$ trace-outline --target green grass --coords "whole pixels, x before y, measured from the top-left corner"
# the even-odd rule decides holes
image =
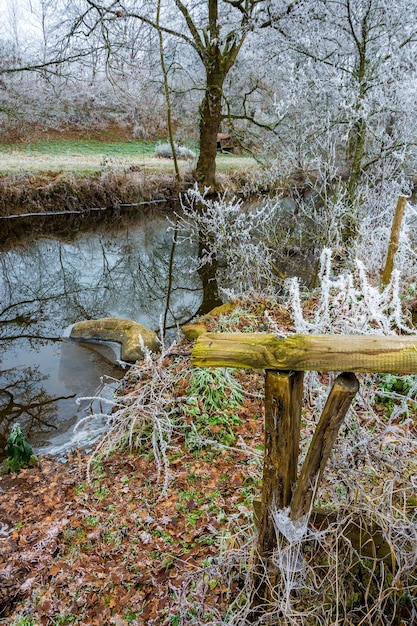
[[[35,141],[25,144],[14,144],[0,145],[0,174],[17,174],[28,173],[32,174],[70,172],[79,175],[90,175],[114,168],[123,168],[128,169],[132,166],[139,167],[145,171],[152,173],[174,173],[174,167],[171,159],[161,159],[154,156],[156,141],[121,141],[111,142],[92,140],[72,140],[63,138],[57,139]],[[257,164],[251,157],[243,155],[232,155],[222,154],[217,156],[217,167],[219,171],[228,172],[238,169],[244,170],[252,167]],[[180,160],[179,164],[182,171],[187,171],[193,166],[193,162]],[[195,145],[188,146],[195,150]]]
[[[84,140],[54,139],[31,142],[26,144],[0,145],[0,173],[4,174],[25,173],[39,174],[45,172],[71,172],[78,175],[90,175],[114,168],[128,168],[132,166],[138,166],[153,169],[150,164],[154,159],[153,155],[156,142],[130,141],[109,142],[93,140]],[[171,164],[169,162],[166,166],[166,171],[170,171]],[[161,165],[161,160],[157,160],[156,166]]]
[[[115,156],[123,158],[134,157],[138,155],[153,155],[157,142],[133,141],[107,142],[103,141],[89,140],[84,141],[63,139],[59,140],[42,140],[20,145],[15,144],[11,145],[0,145],[0,153],[10,153],[35,154],[56,156],[65,155],[91,155],[100,156],[104,155]]]

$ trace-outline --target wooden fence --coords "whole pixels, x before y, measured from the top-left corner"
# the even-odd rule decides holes
[[[258,553],[265,569],[269,557],[276,546],[276,535],[270,512],[272,507],[280,509],[290,508],[290,517],[293,523],[308,515],[341,424],[359,388],[355,373],[364,372],[402,374],[417,374],[417,337],[393,336],[293,335],[283,339],[273,334],[249,333],[205,333],[198,338],[192,352],[192,365],[203,367],[224,367],[265,369],[265,440],[261,504],[258,516]],[[341,372],[334,381],[299,475],[298,464],[304,374],[305,370],[333,372]],[[265,593],[267,585],[259,582],[257,595],[259,604],[267,600]]]

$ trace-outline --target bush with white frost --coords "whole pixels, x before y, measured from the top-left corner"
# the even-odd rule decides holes
[[[266,202],[256,206],[244,207],[242,200],[234,196],[230,198],[225,194],[214,199],[199,191],[197,185],[181,197],[181,214],[177,216],[177,227],[181,232],[180,238],[198,241],[199,237],[204,243],[205,255],[196,260],[200,267],[216,261],[218,286],[229,297],[249,293],[259,293],[270,290],[277,280],[273,270],[275,252],[269,245],[265,234],[272,229],[277,213],[277,202]]]
[[[196,153],[190,149],[185,146],[175,143],[175,154],[178,159],[191,160],[196,158]],[[154,153],[156,157],[161,158],[173,158],[172,148],[170,144],[166,142],[157,144]]]
[[[303,314],[298,279],[294,277],[288,281],[289,303],[297,332],[302,333],[331,334],[395,334],[399,331],[413,333],[415,331],[405,323],[401,302],[400,279],[398,271],[394,271],[390,283],[383,289],[371,284],[365,265],[356,259],[354,273],[346,271],[337,276],[333,274],[331,259],[332,253],[330,249],[324,249],[321,255],[319,277],[320,284],[318,289],[310,295],[317,298],[314,314],[307,319]]]
[[[235,196],[221,195],[214,199],[203,193],[196,186],[181,197],[181,213],[176,224],[181,233],[180,238],[204,241],[204,255],[195,261],[201,266],[215,262],[217,282],[221,292],[228,298],[248,294],[259,293],[275,297],[281,294],[284,277],[302,276],[304,284],[313,285],[320,281],[320,256],[323,249],[334,250],[339,265],[347,269],[354,267],[351,279],[346,272],[337,281],[359,281],[358,288],[366,291],[361,305],[376,299],[384,309],[385,299],[400,298],[401,291],[406,291],[408,284],[416,282],[416,234],[417,212],[411,204],[407,203],[401,234],[399,250],[396,256],[393,282],[394,292],[389,287],[380,295],[378,285],[388,246],[391,222],[397,198],[393,193],[399,189],[395,185],[388,189],[386,205],[379,205],[379,199],[368,189],[365,195],[369,202],[362,210],[363,214],[356,239],[347,251],[343,244],[342,225],[350,211],[343,188],[328,191],[328,180],[316,180],[309,197],[294,200],[283,196],[248,205]],[[399,301],[391,304],[392,315],[397,315]],[[343,289],[352,291],[347,283]],[[356,332],[367,332],[365,328]],[[334,328],[333,332],[342,332]]]

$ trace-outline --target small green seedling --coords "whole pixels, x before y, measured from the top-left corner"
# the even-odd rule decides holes
[[[5,474],[19,471],[23,468],[38,466],[38,461],[19,424],[15,423],[12,428],[6,443],[5,450],[8,458],[2,463],[0,470],[0,474]]]

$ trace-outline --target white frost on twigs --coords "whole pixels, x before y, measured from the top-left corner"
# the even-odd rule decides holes
[[[318,299],[314,314],[309,320],[305,319],[300,296],[298,279],[294,278],[287,282],[290,304],[297,333],[341,334],[356,334],[395,335],[398,331],[407,332],[413,332],[412,328],[408,327],[403,318],[400,293],[400,280],[398,272],[394,271],[390,282],[383,290],[371,284],[366,267],[361,260],[355,260],[355,272],[345,272],[336,277],[332,272],[331,257],[332,253],[331,249],[323,249],[320,259],[320,270],[319,275],[320,285],[317,291]]]

